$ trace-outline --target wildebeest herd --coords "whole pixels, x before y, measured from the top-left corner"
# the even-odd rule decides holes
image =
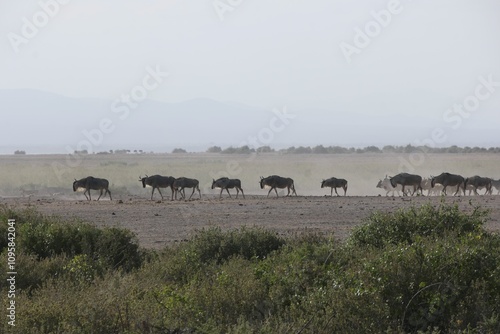
[[[448,187],[454,190],[454,196],[459,194],[462,189],[464,196],[468,190],[468,195],[474,194],[479,195],[478,190],[485,190],[484,195],[491,195],[494,187],[500,195],[500,180],[496,180],[486,177],[474,176],[466,178],[459,175],[444,172],[437,176],[423,179],[420,175],[405,173],[400,173],[392,177],[387,176],[375,186],[386,190],[386,197],[390,192],[405,196],[424,195],[424,190],[428,190],[426,196],[435,195],[447,195]],[[157,189],[163,201],[164,197],[159,188],[171,188],[171,200],[177,200],[179,194],[181,200],[186,199],[185,188],[189,188],[193,191],[188,199],[189,201],[197,190],[201,199],[201,193],[198,180],[184,177],[175,178],[171,176],[151,175],[138,178],[144,188],[148,186],[152,188],[151,199]],[[91,200],[90,190],[99,190],[100,194],[97,200],[108,193],[111,201],[111,193],[109,189],[109,180],[89,176],[78,180],[73,181],[73,191],[83,191],[87,200]],[[293,195],[297,196],[293,179],[276,175],[272,175],[265,178],[261,176],[259,183],[261,189],[268,188],[267,198],[274,188],[277,197],[279,197],[277,189],[287,189],[287,196]],[[213,181],[211,189],[220,188],[219,199],[225,189],[231,198],[230,189],[236,189],[236,199],[241,191],[243,198],[245,197],[240,180],[223,177]],[[346,197],[347,193],[348,180],[332,177],[321,182],[321,188],[331,188],[331,197],[334,190],[338,197],[337,188],[342,188]]]
[[[402,192],[404,196],[417,194],[420,189],[420,195],[424,195],[423,191],[427,189],[427,195],[438,195],[441,193],[446,196],[448,187],[455,189],[454,196],[459,194],[462,189],[464,196],[468,190],[470,196],[472,192],[476,195],[479,195],[478,190],[485,189],[484,195],[492,195],[493,188],[497,189],[497,194],[500,194],[500,180],[495,180],[491,178],[478,176],[474,176],[466,178],[460,175],[444,172],[439,175],[424,179],[418,175],[403,173],[398,174],[393,177],[386,177],[377,184],[377,188],[382,188],[387,191],[386,195],[396,192]],[[406,186],[413,186],[413,193],[406,192]]]

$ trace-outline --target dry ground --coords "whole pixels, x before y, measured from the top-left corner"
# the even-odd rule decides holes
[[[439,197],[415,197],[409,198],[377,196],[327,197],[323,196],[271,197],[248,195],[246,199],[231,199],[226,196],[220,200],[214,195],[204,195],[202,199],[197,199],[190,201],[152,201],[145,197],[128,195],[114,200],[89,201],[78,199],[62,199],[47,197],[13,197],[0,199],[0,203],[16,208],[34,207],[43,214],[59,216],[65,220],[79,220],[101,226],[110,226],[128,228],[137,235],[141,246],[149,248],[161,248],[187,239],[197,230],[213,226],[218,226],[225,230],[245,226],[249,227],[256,226],[271,229],[282,235],[288,235],[305,231],[311,231],[328,234],[333,234],[335,238],[345,239],[353,228],[359,224],[375,210],[389,212],[413,205],[419,205],[429,202],[437,205],[443,199]],[[490,218],[486,225],[487,230],[500,232],[500,196],[494,196],[448,197],[444,198],[445,203],[456,203],[464,210],[472,210],[471,203],[491,210]]]
[[[387,174],[393,175],[398,172],[403,161],[410,161],[413,156],[406,154],[346,154],[284,155],[278,154],[234,155],[194,153],[190,154],[132,154],[88,155],[76,164],[65,155],[12,155],[0,156],[0,203],[19,208],[34,206],[42,213],[59,216],[66,220],[77,219],[100,226],[115,226],[127,228],[136,233],[142,246],[150,248],[160,248],[189,238],[194,231],[211,226],[220,226],[223,230],[243,226],[259,226],[271,229],[283,235],[305,231],[316,231],[333,235],[342,240],[374,210],[393,211],[403,207],[430,202],[439,204],[441,197],[414,197],[409,200],[384,196],[386,192],[375,187],[378,181]],[[499,178],[498,170],[500,154],[427,154],[414,167],[414,172],[423,176],[435,175],[447,171],[467,176],[478,175]],[[155,201],[160,198],[156,193],[154,201],[150,201],[151,189],[143,189],[137,177],[156,174],[193,177],[199,180],[203,198],[190,201]],[[72,180],[89,175],[109,179],[114,201],[105,200],[88,202],[81,193],[73,193]],[[258,183],[259,177],[277,174],[294,178],[299,197],[275,198],[274,194],[266,198],[267,190],[261,190]],[[447,197],[446,202],[456,202],[465,210],[471,210],[470,201],[492,210],[487,229],[500,231],[500,195],[493,196]],[[247,199],[233,199],[229,199],[225,193],[222,200],[218,200],[219,190],[210,189],[212,178],[227,176],[241,179]],[[321,180],[333,176],[345,178],[349,181],[348,197],[324,197],[331,189],[320,189]],[[171,190],[162,190],[167,200]],[[93,190],[93,199],[98,198]]]

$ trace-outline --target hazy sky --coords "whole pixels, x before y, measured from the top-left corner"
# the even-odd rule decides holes
[[[389,1],[367,0],[191,0],[187,1],[75,0],[0,1],[0,89],[31,88],[74,97],[95,97],[113,100],[137,86],[148,86],[148,98],[169,102],[177,102],[202,97],[222,101],[231,101],[267,109],[286,106],[290,110],[321,109],[326,122],[335,123],[335,115],[352,113],[378,115],[391,121],[391,117],[422,117],[452,127],[475,117],[489,121],[487,126],[499,129],[500,120],[500,4],[498,0]],[[159,85],[152,77],[143,82],[153,69],[160,77]],[[456,104],[466,105],[469,111],[449,110]]]

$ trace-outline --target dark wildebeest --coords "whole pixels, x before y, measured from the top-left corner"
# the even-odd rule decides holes
[[[458,194],[462,185],[463,188],[465,179],[462,176],[454,174],[451,174],[447,172],[444,172],[439,175],[435,177],[432,177],[431,182],[431,187],[433,187],[438,183],[442,185],[443,185],[443,187],[442,192],[446,195],[447,195],[446,190],[447,186],[457,186],[457,189],[454,195],[454,196]],[[464,188],[464,196],[465,194],[465,186]]]
[[[422,194],[422,189],[421,185],[422,181],[422,177],[418,175],[406,173],[400,173],[390,178],[390,182],[393,187],[396,187],[399,183],[402,187],[403,195],[404,197],[406,195],[405,190],[405,186],[413,186],[413,190],[412,197],[419,188]]]
[[[237,193],[236,198],[238,198],[239,193],[241,190],[243,197],[244,198],[245,198],[243,190],[241,187],[241,181],[238,179],[230,179],[226,177],[223,177],[213,181],[211,189],[219,188],[221,189],[219,199],[220,197],[221,199],[223,190],[225,189],[230,197],[232,197],[231,196],[228,189],[231,189],[236,188]]]
[[[90,190],[100,190],[100,194],[97,200],[99,200],[103,194],[103,190],[105,190],[105,194],[109,194],[110,200],[112,200],[111,193],[108,188],[109,186],[109,182],[107,179],[95,178],[91,176],[77,180],[73,181],[73,190],[76,191],[81,189],[85,189],[84,194],[87,200],[91,200]],[[87,195],[88,192],[88,197]]]
[[[273,175],[265,178],[261,176],[260,182],[260,186],[262,190],[266,186],[270,187],[267,197],[269,196],[270,192],[274,189],[276,193],[277,197],[279,198],[278,193],[276,188],[281,188],[279,189],[287,188],[289,193],[285,196],[290,196],[290,189],[292,189],[292,194],[294,194],[297,196],[294,186],[294,181],[290,178],[286,178],[275,175]]]
[[[184,177],[181,177],[176,179],[173,183],[173,187],[175,192],[175,199],[177,199],[177,195],[178,191],[181,195],[181,199],[185,199],[185,192],[184,188],[193,188],[192,194],[189,198],[189,201],[190,200],[196,189],[199,193],[200,198],[201,200],[201,193],[199,187],[199,181],[195,179],[192,179]]]
[[[482,177],[476,175],[472,177],[465,179],[464,184],[464,189],[469,185],[473,186],[473,190],[476,195],[480,194],[476,191],[479,189],[486,188],[485,195],[487,194],[491,194],[492,190],[492,178]],[[465,190],[464,191],[464,196],[465,194]]]
[[[142,182],[143,188],[147,186],[152,187],[151,200],[153,199],[153,195],[156,188],[157,189],[161,196],[161,197],[163,201],[163,196],[160,190],[160,188],[165,188],[170,187],[171,189],[172,194],[171,196],[171,200],[173,200],[174,192],[173,184],[175,180],[175,178],[170,176],[163,176],[159,175],[147,176],[147,175],[143,178],[139,177],[139,181]]]
[[[339,179],[334,177],[332,177],[326,180],[322,180],[321,184],[321,188],[327,187],[331,187],[331,195],[332,197],[334,188],[337,195],[337,196],[341,196],[337,193],[337,188],[343,188],[344,192],[344,196],[346,196],[347,188],[348,188],[348,184],[347,180],[343,179]]]

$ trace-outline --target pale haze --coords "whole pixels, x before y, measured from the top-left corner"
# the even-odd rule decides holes
[[[11,153],[18,148],[33,153],[70,153],[72,149],[87,148],[94,152],[112,149],[139,149],[169,152],[177,146],[192,151],[204,151],[210,146],[270,146],[276,148],[302,145],[349,146],[425,144],[432,146],[500,146],[500,19],[500,2],[495,0],[475,1],[416,1],[252,0],[132,1],[128,0],[86,1],[0,1],[0,108],[1,112],[0,153]]]

